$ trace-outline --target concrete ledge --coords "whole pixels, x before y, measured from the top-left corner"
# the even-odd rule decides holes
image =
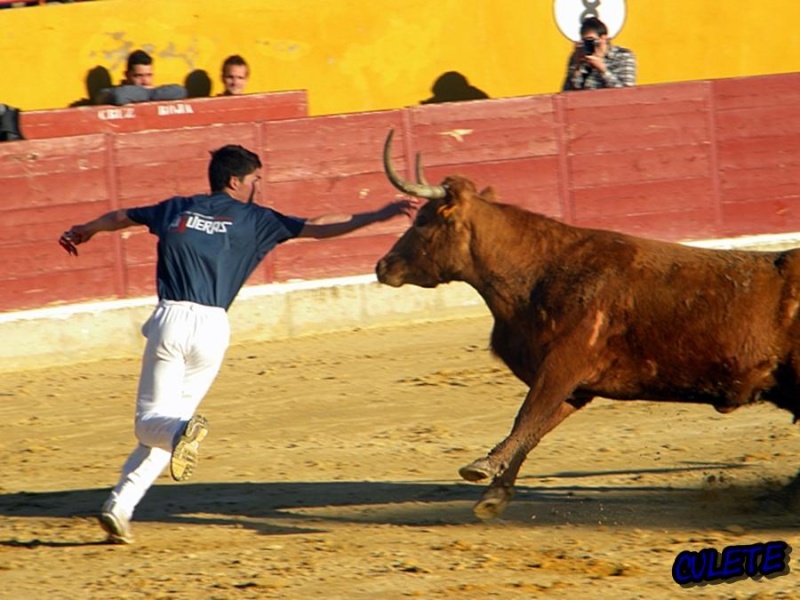
[[[471,287],[461,283],[446,284],[435,289],[423,289],[411,286],[392,288],[378,284],[373,274],[346,278],[245,287],[231,308],[232,343],[279,340],[299,336],[404,323],[490,315],[482,299]],[[96,359],[138,356],[144,346],[140,330],[156,303],[155,297],[88,303],[0,314],[0,372],[68,364]],[[732,249],[780,250],[800,246],[800,233],[685,242],[690,245],[713,248]]]
[[[399,289],[381,285],[372,275],[325,280],[249,287],[243,289],[229,312],[232,331],[232,343],[278,340],[299,336],[418,321],[485,315],[488,311],[479,295],[467,284],[455,283],[428,290],[409,286]],[[157,301],[156,296],[129,300],[86,303],[11,313],[0,314],[0,372],[73,363],[100,359],[139,356],[143,348],[141,326],[149,316]]]

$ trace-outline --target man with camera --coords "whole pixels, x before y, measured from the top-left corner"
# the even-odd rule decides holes
[[[634,86],[636,82],[636,57],[629,49],[611,44],[606,25],[596,17],[588,17],[582,22],[580,30],[581,42],[570,57],[567,73],[563,86],[562,91],[624,87]]]

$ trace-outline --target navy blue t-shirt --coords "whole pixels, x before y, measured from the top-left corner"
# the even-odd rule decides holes
[[[127,215],[131,220],[147,226],[158,238],[157,291],[159,299],[194,302],[203,305],[221,307],[227,310],[250,275],[267,253],[280,243],[298,236],[305,223],[304,219],[287,216],[268,208],[235,200],[225,193],[217,193],[210,195],[197,195],[190,197],[175,197],[154,205],[127,209]]]

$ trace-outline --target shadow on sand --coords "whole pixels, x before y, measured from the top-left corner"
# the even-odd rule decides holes
[[[336,523],[388,524],[415,527],[442,525],[472,525],[479,523],[470,510],[484,487],[463,483],[358,481],[326,482],[249,482],[176,484],[168,483],[154,486],[137,511],[135,521],[244,527],[269,536],[326,531]],[[545,487],[518,485],[516,496],[499,521],[507,525],[530,527],[566,525],[653,528],[703,528],[724,529],[733,525],[753,530],[795,528],[800,474],[787,484],[764,483],[711,488],[640,484],[648,474],[675,474],[688,471],[726,470],[749,468],[737,463],[687,463],[680,467],[639,471],[593,471],[536,475],[537,482],[548,481]],[[109,492],[106,488],[45,492],[22,492],[0,495],[0,518],[92,519]],[[24,547],[92,545],[100,542],[51,541],[10,539],[0,539],[0,546]],[[595,485],[592,480],[618,476],[631,476],[621,485]]]

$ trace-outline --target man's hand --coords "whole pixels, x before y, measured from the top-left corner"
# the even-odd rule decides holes
[[[94,234],[94,232],[88,229],[86,225],[76,225],[69,230],[63,233],[59,239],[59,243],[66,252],[77,257],[78,253],[76,246],[89,241]]]
[[[604,59],[602,56],[594,55],[585,55],[583,60],[593,68],[603,74],[606,70],[606,64]]]
[[[70,254],[75,256],[79,255],[77,249],[73,243],[72,243],[67,235],[68,232],[65,232],[58,240],[62,248]]]
[[[127,215],[127,209],[117,209],[104,214],[98,218],[80,225],[74,225],[59,238],[60,245],[69,253],[77,256],[77,251],[76,246],[87,242],[96,234],[103,231],[115,231],[139,224],[130,219]]]
[[[420,198],[404,198],[390,203],[380,209],[377,213],[380,220],[387,220],[400,215],[405,215],[412,218],[423,202]]]

